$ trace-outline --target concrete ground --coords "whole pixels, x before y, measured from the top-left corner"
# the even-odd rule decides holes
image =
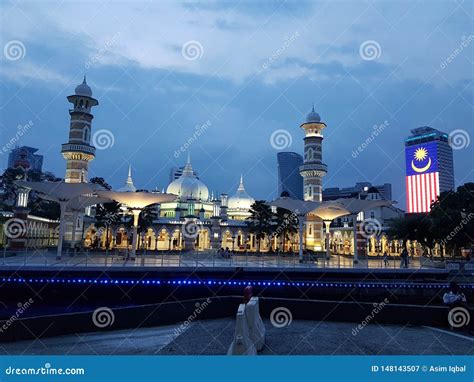
[[[34,266],[55,268],[68,266],[95,267],[135,267],[139,266],[160,267],[224,267],[228,266],[235,267],[254,267],[303,268],[336,268],[347,269],[351,268],[362,269],[375,269],[379,268],[386,269],[400,269],[400,261],[392,258],[386,265],[380,258],[362,259],[355,265],[352,258],[340,255],[334,255],[328,260],[323,257],[318,260],[299,263],[298,254],[282,256],[273,255],[257,256],[234,255],[229,259],[224,259],[219,255],[207,252],[200,252],[181,254],[169,254],[157,253],[137,256],[136,261],[126,261],[123,256],[118,256],[110,252],[108,256],[102,253],[77,254],[71,258],[66,251],[61,260],[56,260],[56,253],[40,250],[31,250],[11,256],[0,257],[0,266],[19,267],[27,265]],[[422,268],[427,269],[439,268],[443,266],[425,260],[422,265],[419,258],[410,259],[409,268],[414,269]]]
[[[474,337],[467,334],[448,330],[425,327],[406,327],[394,325],[384,325],[372,324],[365,327],[353,336],[353,330],[357,328],[357,323],[321,322],[295,320],[288,326],[281,328],[274,327],[267,319],[265,325],[267,333],[265,349],[258,354],[273,355],[424,355],[430,354],[447,355],[474,355]],[[179,325],[162,327],[71,335],[32,341],[22,341],[14,343],[0,343],[0,354],[49,355],[76,354],[125,355],[143,354],[176,355],[225,355],[233,337],[235,321],[231,319],[195,321],[186,330],[177,332]]]

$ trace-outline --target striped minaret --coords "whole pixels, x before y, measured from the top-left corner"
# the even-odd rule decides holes
[[[90,144],[93,115],[91,113],[91,108],[98,105],[98,101],[92,97],[92,92],[86,81],[85,75],[83,82],[75,88],[75,94],[67,97],[68,101],[73,104],[73,108],[69,110],[70,118],[70,125],[68,142],[62,145],[61,153],[66,160],[66,167],[65,182],[72,183],[83,183],[87,182],[88,168],[88,164],[95,156],[95,147]]]
[[[321,133],[327,124],[321,121],[321,117],[315,111],[313,106],[312,111],[307,115],[306,120],[300,127],[305,130],[304,147],[304,161],[300,168],[300,173],[303,178],[303,186],[304,200],[322,202],[322,178],[327,172],[327,167],[322,161],[322,145],[323,137]],[[318,217],[309,215],[306,218],[306,247],[315,250],[322,250],[323,245],[322,230],[322,222]]]

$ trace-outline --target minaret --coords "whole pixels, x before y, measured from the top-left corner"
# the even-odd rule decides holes
[[[69,110],[70,118],[70,125],[68,142],[62,145],[61,152],[66,161],[66,167],[65,182],[70,183],[86,183],[88,180],[88,164],[95,156],[95,147],[91,145],[91,125],[93,117],[91,110],[92,107],[98,105],[98,101],[92,97],[92,92],[86,81],[86,77],[84,76],[83,82],[75,88],[75,94],[67,97],[67,99],[74,107]],[[75,225],[75,232],[82,232],[84,213],[72,214],[66,211],[66,228],[64,240],[65,246],[70,245],[72,249],[81,239],[76,235],[74,241],[72,239],[73,226]]]
[[[322,145],[323,137],[321,133],[327,124],[321,121],[321,117],[315,111],[313,106],[312,111],[307,115],[306,120],[300,127],[305,130],[304,147],[304,161],[300,168],[300,173],[303,178],[303,186],[304,200],[322,202],[322,178],[327,172],[327,166],[322,161]],[[308,215],[306,221],[306,247],[316,250],[322,250],[322,221],[315,216]]]
[[[73,109],[68,110],[71,118],[68,143],[63,144],[61,151],[66,161],[66,167],[65,182],[72,183],[83,183],[87,182],[88,168],[88,164],[95,156],[95,147],[90,144],[93,115],[91,113],[91,107],[98,105],[98,101],[92,97],[92,92],[86,81],[85,75],[83,82],[75,88],[75,94],[67,97],[68,101],[73,105]]]

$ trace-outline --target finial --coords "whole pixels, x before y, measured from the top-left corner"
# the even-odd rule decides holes
[[[187,164],[191,164],[190,153],[188,150],[187,157]]]
[[[132,174],[131,170],[131,166],[129,163],[128,176],[129,177],[131,178]]]
[[[315,112],[314,105],[314,101],[312,104],[312,112]]]
[[[86,74],[84,74],[83,80],[83,84],[87,84],[86,79]]]

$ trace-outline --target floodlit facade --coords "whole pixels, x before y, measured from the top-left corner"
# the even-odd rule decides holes
[[[436,201],[441,192],[454,190],[453,152],[448,140],[447,134],[430,127],[421,127],[416,129],[411,130],[411,136],[405,140],[406,176],[406,208],[408,213],[425,213],[430,211],[432,202]]]

